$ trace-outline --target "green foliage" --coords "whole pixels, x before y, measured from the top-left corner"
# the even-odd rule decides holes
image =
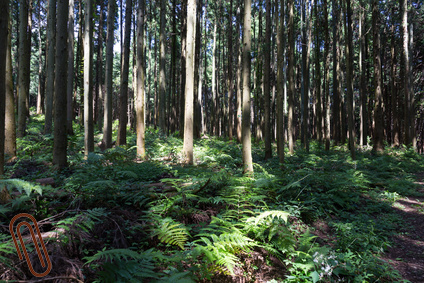
[[[162,219],[157,227],[152,228],[152,236],[157,236],[160,241],[171,245],[175,245],[179,247],[184,251],[184,246],[189,236],[188,230],[179,223],[175,223],[172,219],[168,218],[164,218],[166,219]]]

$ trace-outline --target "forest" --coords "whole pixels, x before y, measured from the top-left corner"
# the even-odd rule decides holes
[[[424,282],[424,2],[415,0],[136,0],[5,0],[0,2],[0,281],[10,282],[341,282]],[[30,223],[11,220],[23,213]],[[36,238],[32,227],[39,228]]]

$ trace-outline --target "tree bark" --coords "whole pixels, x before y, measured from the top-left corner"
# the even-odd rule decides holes
[[[237,62],[237,88],[236,86],[237,92],[237,110],[236,115],[237,119],[237,129],[236,127],[237,140],[240,144],[242,140],[242,118],[241,120],[242,114],[242,110],[241,112],[242,104],[242,87],[241,68],[242,54],[241,50],[240,37],[240,27],[241,23],[240,8],[239,6],[237,9],[236,29],[237,51],[238,64]]]
[[[29,23],[30,11],[30,0],[20,0],[20,14],[19,47],[19,65],[18,108],[18,123],[17,136],[21,137],[25,136],[27,113],[27,98],[29,94],[30,67],[31,39],[31,29]],[[7,43],[7,37],[6,39],[6,45]],[[7,25],[6,28],[7,31]]]
[[[322,145],[323,129],[322,108],[323,104],[322,104],[321,81],[321,76],[320,53],[320,46],[321,48],[320,39],[320,31],[319,29],[320,23],[318,11],[318,4],[314,6],[315,18],[315,35],[316,39],[315,50],[315,68],[316,72],[315,81],[316,103],[316,124],[317,138],[320,146]]]
[[[294,112],[294,105],[295,83],[295,72],[294,74],[295,60],[294,56],[295,48],[295,42],[294,38],[295,34],[294,27],[294,0],[289,0],[288,5],[289,12],[288,27],[289,28],[288,33],[289,42],[288,53],[288,71],[289,81],[288,104],[288,133],[289,151],[292,156],[294,153],[294,142],[295,126],[295,122],[293,118]]]
[[[87,157],[89,153],[94,151],[94,140],[93,117],[93,106],[92,79],[93,75],[92,68],[93,54],[92,47],[93,35],[92,24],[93,4],[92,0],[85,0],[85,13],[84,17],[85,19],[84,42],[84,132],[85,136],[84,140],[85,150],[85,156]]]
[[[6,81],[5,114],[5,138],[4,151],[6,155],[10,158],[16,157],[16,137],[15,114],[15,100],[14,102],[13,79],[12,57],[11,50],[11,40],[12,30],[11,21],[9,18],[8,30],[6,58]]]
[[[233,0],[230,0],[230,6],[228,14],[228,26],[227,30],[228,36],[228,42],[227,72],[227,76],[228,98],[228,110],[229,108],[228,115],[228,136],[231,141],[233,139],[234,119],[234,114],[233,116],[234,111],[233,94],[234,89],[233,72],[233,20],[232,22],[233,14]]]
[[[166,130],[166,76],[165,69],[166,57],[165,50],[166,18],[165,20],[166,12],[166,6],[167,0],[161,0],[160,3],[161,3],[160,30],[160,53],[159,68],[160,72],[159,79],[159,103],[158,107],[159,121],[159,127],[165,134]]]
[[[243,74],[243,97],[242,120],[242,144],[243,172],[249,174],[253,174],[253,166],[251,150],[251,128],[250,115],[251,117],[250,108],[250,73],[251,31],[251,0],[244,0],[244,15],[243,38],[243,66],[242,70]]]
[[[145,92],[144,83],[145,77],[144,54],[144,22],[145,16],[144,12],[145,6],[145,0],[138,0],[138,7],[137,30],[137,85],[136,108],[136,120],[137,142],[137,156],[144,160],[145,156],[145,98]]]
[[[391,42],[390,50],[391,58],[391,68],[390,75],[391,77],[390,82],[391,100],[393,128],[392,133],[392,146],[396,146],[396,147],[400,145],[400,139],[399,141],[400,135],[399,119],[398,106],[397,108],[398,97],[396,85],[396,62],[397,64],[395,49],[396,32],[395,31],[395,21],[393,18],[395,14],[393,6],[392,11],[392,16],[391,37],[392,35]]]
[[[283,164],[285,155],[284,150],[284,100],[284,86],[285,82],[284,77],[285,66],[284,63],[284,45],[283,41],[285,30],[284,32],[285,4],[285,0],[280,0],[281,11],[280,14],[280,22],[277,31],[277,143],[278,155],[280,164]]]
[[[352,159],[355,160],[356,157],[355,152],[355,139],[354,120],[353,97],[353,45],[352,18],[351,20],[352,13],[351,4],[351,0],[346,0],[347,4],[347,44],[346,49],[347,85],[348,112],[348,121],[349,141],[349,145]]]
[[[196,31],[196,0],[188,0],[187,9],[187,27],[186,54],[187,58],[186,65],[185,104],[185,112],[184,135],[184,142],[183,153],[185,157],[188,164],[193,164],[194,161],[193,156],[193,113],[194,81],[194,58]]]
[[[45,82],[43,72],[44,67],[43,64],[43,52],[41,34],[41,27],[42,29],[41,22],[42,24],[41,16],[41,12],[42,8],[41,5],[42,1],[39,1],[38,4],[38,33],[37,31],[39,46],[39,58],[38,62],[39,66],[38,71],[38,81],[37,106],[37,114],[44,114],[44,93],[45,89],[44,88]]]
[[[72,126],[73,118],[73,107],[72,103],[73,95],[73,89],[74,67],[74,0],[69,0],[69,18],[68,41],[68,70],[67,74],[68,78],[67,79],[67,131],[69,135],[73,135],[73,130]]]
[[[68,53],[68,30],[69,8],[69,0],[58,0],[57,7],[57,17],[56,42],[55,91],[54,132],[53,160],[53,164],[57,165],[59,168],[63,168],[67,166],[67,93],[62,90],[67,88]]]
[[[110,148],[112,143],[112,96],[113,90],[112,86],[113,72],[113,56],[114,34],[114,22],[115,12],[116,0],[109,0],[108,5],[107,27],[106,66],[106,72],[105,76],[106,84],[106,94],[104,98],[104,115],[103,138],[103,142],[106,148]]]
[[[360,106],[360,145],[363,146],[367,144],[367,116],[366,112],[367,108],[366,101],[367,103],[366,80],[365,82],[366,77],[365,64],[365,38],[364,34],[366,23],[365,25],[365,20],[364,13],[365,7],[363,7],[364,2],[360,0],[359,28],[359,58],[358,62],[359,64],[360,86],[360,101],[361,99]]]
[[[325,124],[324,128],[325,134],[325,149],[327,152],[330,148],[330,133],[331,129],[330,120],[330,101],[329,90],[330,72],[329,68],[330,64],[330,53],[329,55],[330,47],[329,33],[328,22],[328,13],[327,0],[324,0],[324,7],[323,5],[324,13],[324,31],[325,35],[324,50],[324,88],[325,110],[324,108],[325,114]]]
[[[271,67],[270,63],[271,59],[271,24],[272,26],[271,17],[271,0],[266,0],[266,22],[265,39],[264,54],[265,58],[264,63],[265,64],[264,69],[264,110],[265,142],[265,160],[272,157],[271,138],[271,127],[270,114],[271,108],[270,101],[271,103],[270,88],[270,72]]]
[[[4,151],[5,129],[5,107],[6,85],[6,73],[7,51],[9,27],[9,1],[1,1],[0,4],[0,179],[4,173]]]
[[[128,117],[127,113],[128,101],[128,88],[129,66],[130,38],[131,32],[131,26],[132,0],[128,0],[126,3],[125,16],[125,26],[124,45],[121,69],[120,95],[119,104],[119,123],[117,141],[117,145],[126,145],[126,140]]]
[[[372,4],[373,10],[372,9],[373,32],[373,37],[374,77],[375,97],[374,116],[374,120],[373,151],[380,152],[384,151],[384,121],[382,105],[382,85],[381,68],[380,45],[380,26],[378,4],[378,0],[373,0]]]
[[[333,129],[333,137],[335,145],[337,145],[341,142],[340,105],[340,80],[339,73],[340,75],[340,61],[339,57],[340,53],[340,38],[339,20],[340,12],[340,7],[337,7],[336,0],[332,0],[333,10],[333,104],[333,122],[334,120]]]
[[[212,87],[212,93],[211,114],[211,118],[212,116],[211,123],[211,132],[216,135],[218,135],[218,124],[219,118],[217,117],[216,104],[217,95],[216,92],[216,40],[217,26],[217,22],[216,24],[217,19],[215,19],[214,27],[213,32],[213,37],[212,58],[212,83],[211,81]]]
[[[55,69],[55,51],[56,41],[55,37],[56,33],[56,0],[48,0],[49,4],[48,11],[47,34],[47,64],[46,87],[45,110],[45,126],[44,130],[45,134],[51,134],[52,130],[53,114],[53,97],[54,93]]]

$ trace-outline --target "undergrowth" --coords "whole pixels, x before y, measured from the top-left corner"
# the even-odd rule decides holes
[[[392,206],[399,197],[419,195],[413,173],[424,171],[423,158],[408,149],[388,149],[384,155],[374,155],[368,151],[358,152],[357,160],[352,161],[346,148],[340,147],[327,152],[317,144],[311,143],[311,154],[298,150],[294,156],[287,156],[283,170],[275,157],[264,162],[261,144],[254,148],[255,176],[247,177],[242,175],[241,146],[235,142],[212,137],[195,141],[195,166],[187,166],[180,163],[182,142],[177,136],[167,136],[153,129],[147,131],[146,140],[148,159],[140,163],[135,157],[134,136],[129,136],[129,146],[112,148],[103,152],[98,149],[87,157],[83,158],[83,140],[78,128],[74,129],[77,134],[69,138],[69,168],[61,173],[52,169],[50,151],[53,141],[51,137],[42,135],[41,118],[37,117],[30,124],[29,136],[18,140],[18,159],[6,165],[6,179],[0,181],[0,280],[26,280],[33,276],[18,261],[8,230],[9,219],[23,211],[36,217],[43,233],[54,231],[47,245],[54,266],[49,276],[65,275],[91,282],[231,282],[242,276],[247,283],[260,278],[269,282],[400,282],[400,275],[379,257],[391,245],[390,237],[402,229],[402,221]],[[331,228],[327,239],[316,236],[314,225],[317,221],[324,221]],[[54,178],[54,185],[42,186],[34,182],[40,178]],[[95,135],[99,141],[101,134]]]

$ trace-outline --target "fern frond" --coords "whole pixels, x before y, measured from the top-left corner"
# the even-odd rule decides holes
[[[184,249],[184,246],[188,239],[189,234],[186,228],[180,223],[175,223],[171,218],[167,218],[160,222],[159,227],[152,229],[153,236],[157,236],[160,241],[164,243],[178,246],[182,249]]]
[[[129,258],[134,259],[141,259],[142,257],[140,254],[134,251],[127,249],[118,249],[106,250],[106,246],[102,251],[97,252],[95,255],[88,257],[84,257],[83,259],[88,261],[84,265],[91,263],[91,262],[99,260],[112,262],[113,261],[128,260]]]
[[[33,184],[29,182],[23,180],[17,179],[7,179],[3,180],[0,180],[0,187],[4,187],[9,190],[10,193],[13,189],[17,189],[19,193],[22,193],[22,191],[26,191],[25,192],[28,196],[34,191],[41,195],[42,195],[42,187],[39,185]]]
[[[97,181],[93,181],[86,184],[85,187],[92,188],[112,188],[114,187],[116,183],[114,181],[108,180],[99,180]]]
[[[287,224],[288,218],[291,215],[287,212],[278,210],[269,210],[261,213],[258,216],[247,219],[247,223],[252,223],[255,225],[257,225],[262,222],[269,217],[272,219],[277,218],[284,220]]]

